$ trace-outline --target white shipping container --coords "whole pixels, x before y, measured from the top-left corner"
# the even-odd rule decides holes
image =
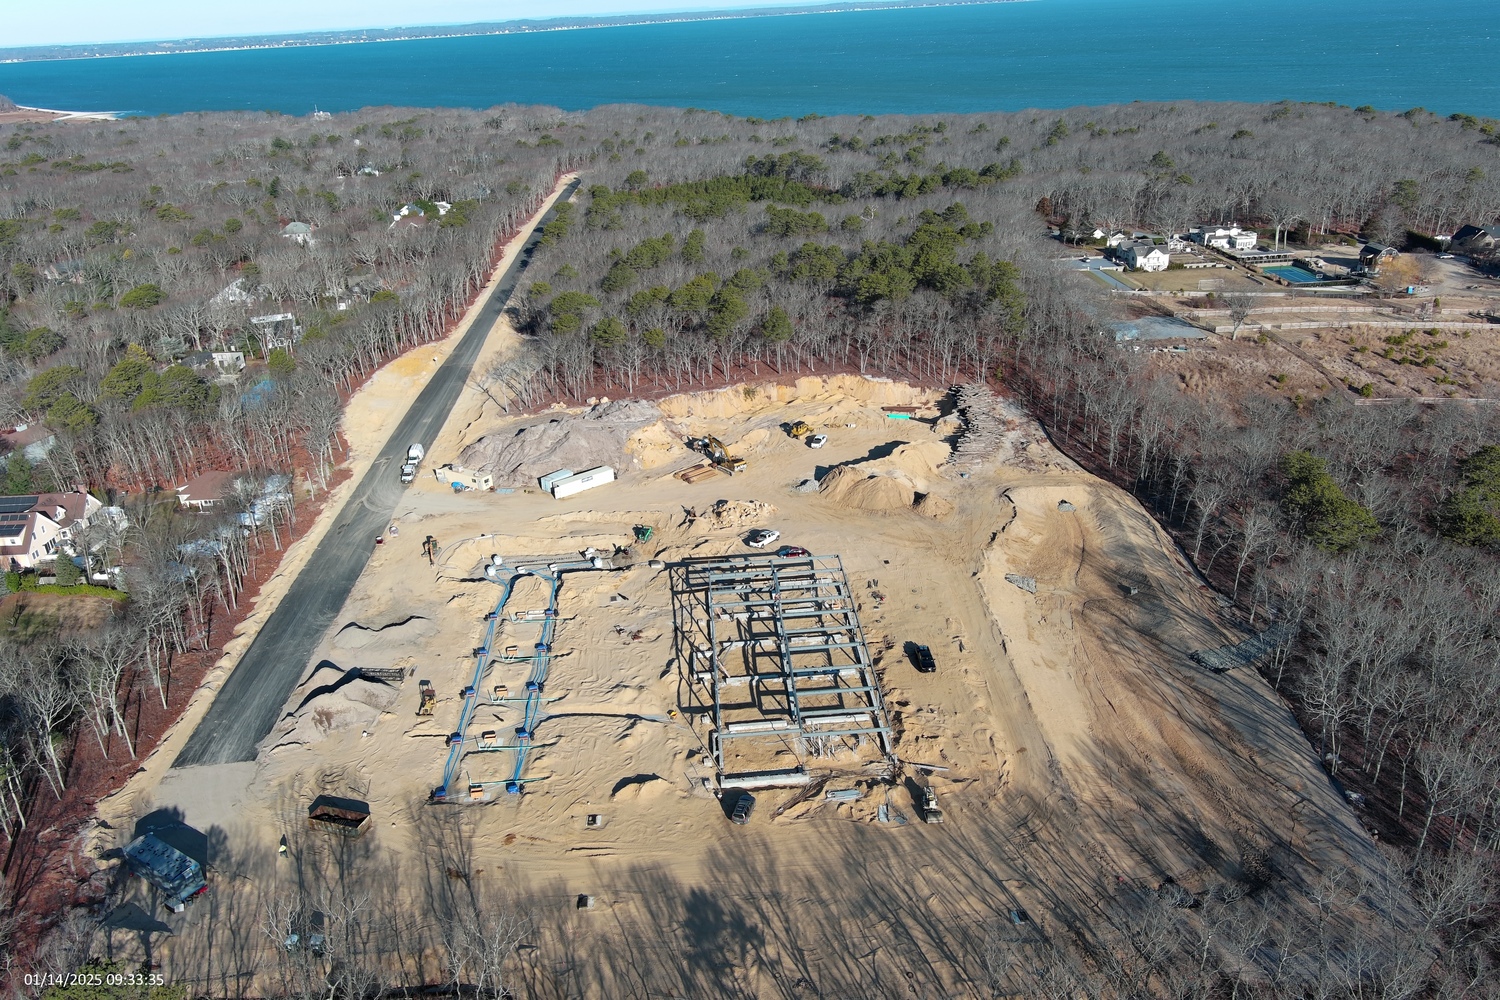
[[[594,468],[555,482],[552,486],[552,495],[557,499],[563,499],[591,488],[615,481],[615,470],[608,466]]]
[[[562,480],[571,477],[576,474],[572,470],[566,469],[560,469],[542,476],[538,480],[541,489],[550,493],[553,485]]]

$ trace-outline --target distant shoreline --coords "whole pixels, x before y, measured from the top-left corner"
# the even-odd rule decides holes
[[[108,121],[117,120],[123,112],[107,111],[71,111],[16,105],[14,107],[0,111],[0,125],[49,123],[61,121]]]
[[[718,11],[684,12],[656,15],[622,15],[613,17],[528,19],[447,26],[439,25],[381,29],[363,29],[255,35],[198,40],[187,39],[110,43],[0,48],[0,64],[263,50],[451,38],[458,38],[681,23],[865,11],[972,6],[1027,2],[1031,0],[853,0],[849,2],[790,7],[753,7]]]

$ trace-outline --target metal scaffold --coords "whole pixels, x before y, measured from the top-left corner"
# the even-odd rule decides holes
[[[695,714],[707,724],[707,739],[720,789],[806,784],[806,760],[849,757],[886,768],[895,766],[892,730],[847,577],[838,556],[783,557],[754,555],[691,561],[672,566],[676,639]],[[799,760],[795,768],[767,767],[790,749]]]

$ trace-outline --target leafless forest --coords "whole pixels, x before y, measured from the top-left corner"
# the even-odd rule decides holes
[[[1355,407],[1340,387],[1295,406],[1254,392],[1204,399],[1100,332],[1108,304],[1051,263],[1044,220],[1182,231],[1195,222],[1242,221],[1303,233],[1362,233],[1387,240],[1494,222],[1500,211],[1500,139],[1488,120],[1315,105],[1134,104],[1103,108],[938,118],[739,119],[705,111],[609,107],[575,115],[528,107],[466,112],[379,109],[318,120],[222,114],[0,129],[1,423],[46,422],[60,442],[41,464],[10,458],[8,493],[76,483],[121,497],[133,527],[113,544],[128,568],[130,602],[103,628],[11,627],[3,643],[4,833],[13,846],[35,797],[59,795],[69,778],[69,733],[112,754],[132,754],[118,707],[131,685],[159,684],[174,655],[203,640],[202,608],[233,605],[239,580],[278,522],[244,534],[153,504],[150,491],[212,466],[294,475],[298,489],[324,490],[337,458],[341,397],[385,358],[444,332],[484,281],[497,244],[531,212],[562,170],[582,169],[584,186],[572,210],[552,224],[512,308],[529,348],[476,376],[493,396],[513,405],[721,384],[747,371],[766,378],[843,368],[943,385],[993,379],[1024,400],[1068,454],[1134,493],[1167,525],[1246,630],[1272,628],[1277,648],[1261,669],[1292,702],[1328,768],[1387,843],[1419,916],[1409,933],[1424,946],[1361,956],[1325,982],[1279,981],[1271,943],[1247,945],[1243,967],[1125,976],[1117,962],[1071,962],[1035,987],[1041,996],[1493,996],[1500,811],[1499,531],[1500,411],[1479,405]],[[180,361],[206,349],[244,350],[252,367],[237,382],[215,381]],[[304,332],[291,348],[268,345],[250,316],[292,312]],[[282,233],[295,221],[312,226],[306,241]]]

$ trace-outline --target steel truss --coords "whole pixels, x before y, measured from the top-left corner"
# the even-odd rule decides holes
[[[872,750],[881,766],[895,765],[893,739],[886,708],[841,560],[837,556],[783,557],[755,555],[680,562],[672,567],[678,650],[695,712],[708,726],[707,740],[720,788],[802,784],[807,782],[807,758],[833,758],[851,750],[859,758]],[[757,763],[769,763],[789,749],[798,757],[795,768],[753,769]]]

